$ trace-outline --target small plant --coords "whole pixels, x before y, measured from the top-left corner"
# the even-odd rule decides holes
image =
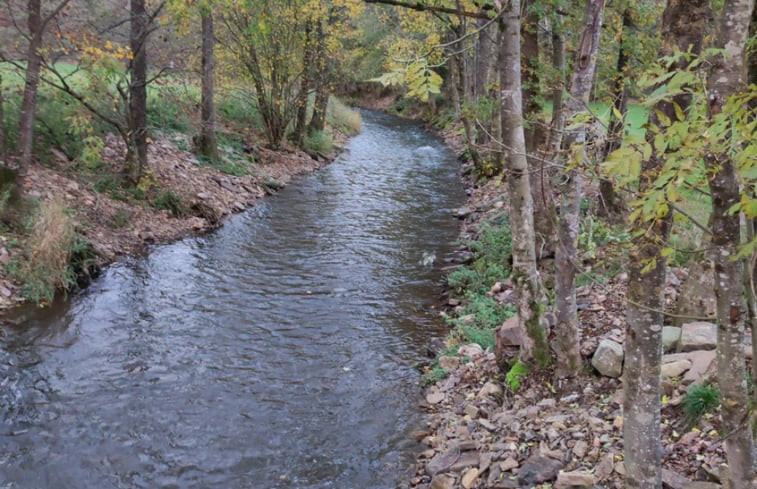
[[[433,366],[425,373],[423,380],[425,385],[432,385],[442,380],[448,376],[449,372],[441,367],[435,362]]]
[[[489,349],[494,350],[494,329],[482,328],[475,326],[463,326],[460,328],[464,341],[467,343],[475,343],[480,345],[484,350]]]
[[[688,391],[683,398],[682,405],[684,417],[684,421],[689,428],[696,425],[703,416],[710,413],[714,413],[720,405],[720,392],[718,387],[713,385],[694,385]]]
[[[310,154],[324,154],[330,151],[333,147],[333,141],[331,135],[324,131],[316,131],[305,136],[304,145],[304,150]]]
[[[512,366],[508,372],[505,377],[505,382],[509,389],[514,392],[517,392],[520,388],[522,384],[522,380],[526,377],[529,371],[528,366],[524,363],[520,361],[516,361]]]
[[[168,189],[161,192],[153,199],[151,203],[154,208],[161,210],[168,210],[174,218],[178,218],[186,215],[187,211],[182,201],[172,190]]]
[[[113,216],[109,219],[108,224],[112,229],[118,229],[126,227],[129,223],[133,215],[132,211],[122,208],[117,208]]]

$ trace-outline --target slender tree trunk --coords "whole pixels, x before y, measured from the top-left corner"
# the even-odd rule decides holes
[[[570,154],[569,167],[561,195],[560,214],[558,224],[558,242],[556,248],[555,302],[558,367],[558,375],[569,377],[577,374],[581,364],[578,321],[575,290],[575,284],[577,257],[577,245],[580,216],[580,204],[583,182],[582,169],[578,167],[585,156],[586,131],[585,126],[566,132],[563,145]],[[588,0],[585,9],[580,47],[576,58],[567,108],[568,117],[572,118],[584,109],[588,104],[596,66],[596,61],[604,7],[604,0]]]
[[[757,254],[753,254],[743,259],[743,263],[745,290],[747,309],[748,324],[753,340],[757,337],[757,290],[755,290],[755,268],[757,265]],[[746,219],[745,227],[747,234],[747,242],[752,242],[755,238],[755,220]],[[754,439],[757,435],[757,410],[752,409],[751,417],[752,435]],[[753,359],[752,364],[752,378],[757,380],[757,363]],[[752,341],[752,359],[757,358],[757,342]],[[753,389],[752,405],[756,405],[757,397],[757,389]]]
[[[463,62],[460,54],[455,54],[450,57],[451,66],[453,71],[452,76],[455,77],[455,86],[458,91],[458,99],[461,104],[460,119],[462,123],[465,137],[465,142],[468,154],[472,161],[477,174],[485,176],[492,176],[496,171],[492,168],[486,168],[480,154],[475,146],[475,142],[476,138],[472,120],[470,116],[472,111],[471,102],[465,88],[465,83],[466,75]],[[457,32],[458,38],[462,36],[462,33]]]
[[[551,159],[555,159],[560,151],[565,122],[565,116],[563,102],[565,90],[566,72],[565,43],[563,33],[563,16],[556,13],[552,23],[552,63],[553,69],[558,78],[556,81],[552,94],[552,99],[553,109],[548,149]]]
[[[7,168],[7,155],[5,126],[4,105],[4,97],[2,88],[3,80],[0,74],[0,167]]]
[[[721,414],[723,421],[723,432],[729,434],[725,439],[729,485],[731,489],[755,488],[755,452],[749,414],[744,348],[744,334],[742,262],[734,259],[741,241],[739,216],[728,211],[740,201],[738,174],[729,155],[714,153],[706,158],[707,172],[712,198],[712,220],[713,234],[718,341],[716,357],[718,364],[718,381],[721,393]],[[716,47],[723,49],[729,54],[728,60],[721,57],[715,60],[707,81],[709,109],[713,118],[720,114],[728,97],[744,88],[745,48],[754,7],[754,0],[725,0],[716,38]]]
[[[489,21],[482,19],[477,19],[477,26],[479,31],[475,48],[475,55],[474,86],[473,99],[478,103],[489,96],[488,90],[490,74],[492,70],[494,49],[494,44],[492,40],[490,29],[482,27]],[[488,130],[481,130],[476,133],[476,144],[480,147],[488,145],[492,131],[492,125],[489,120],[478,121],[485,126]]]
[[[128,118],[129,122],[129,138],[125,170],[126,176],[132,183],[136,184],[142,176],[147,164],[147,142],[146,75],[147,63],[145,46],[147,33],[147,16],[144,0],[131,0],[130,35],[130,45],[133,56],[130,67],[129,100]]]
[[[544,367],[551,361],[548,340],[548,325],[545,319],[545,297],[536,264],[533,206],[526,153],[522,108],[520,33],[520,0],[512,0],[506,3],[501,21],[502,35],[499,58],[501,119],[504,147],[509,154],[505,157],[510,205],[509,217],[512,236],[513,276],[515,286],[519,324],[522,331],[521,360],[528,364]]]
[[[614,113],[610,113],[610,122],[605,143],[603,146],[600,161],[604,161],[608,155],[620,147],[622,142],[624,124],[627,111],[628,90],[627,85],[627,70],[629,59],[627,44],[635,39],[635,35],[631,32],[633,28],[632,10],[629,6],[623,11],[621,33],[616,71],[612,87],[611,94],[615,111],[622,115],[622,119],[617,118]],[[600,194],[602,198],[602,209],[607,216],[616,216],[622,211],[622,202],[611,181],[603,178],[600,182]]]
[[[634,239],[630,256],[624,372],[624,447],[626,470],[626,489],[657,489],[662,487],[661,476],[660,389],[665,273],[665,259],[662,255],[662,248],[669,238],[671,219],[669,211],[651,226],[645,221],[641,226],[647,232]],[[663,15],[663,54],[670,55],[676,49],[700,52],[708,15],[709,2],[705,0],[669,0]],[[638,193],[641,197],[653,184],[665,160],[664,152],[660,150],[642,164]],[[672,103],[660,101],[650,113],[650,124],[662,125],[656,115],[658,111],[675,120],[675,111]],[[690,104],[690,97],[676,97],[675,101],[685,112]],[[654,146],[654,133],[648,130],[646,138]],[[654,265],[646,274],[643,269],[653,261]],[[679,70],[685,66],[671,66],[671,70]]]
[[[311,79],[313,58],[312,25],[312,21],[307,21],[305,25],[305,41],[303,57],[303,66],[301,83],[297,103],[297,111],[293,139],[296,145],[302,147],[306,129],[307,117],[308,99],[311,86]]]
[[[325,122],[330,94],[330,64],[327,58],[325,43],[325,34],[323,25],[320,21],[316,28],[316,46],[314,54],[314,65],[317,71],[316,76],[317,80],[313,114],[308,126],[308,133],[311,134],[318,131],[323,131],[325,127]]]
[[[25,84],[20,115],[19,134],[19,157],[17,174],[19,187],[27,173],[32,160],[33,152],[34,128],[39,80],[39,76],[42,60],[42,56],[40,52],[42,45],[43,29],[41,13],[41,0],[29,0],[27,5],[28,27],[30,37],[27,54],[27,65],[25,77]]]
[[[311,133],[325,130],[325,120],[330,96],[328,88],[328,84],[324,82],[325,83],[320,84],[316,93],[313,114],[308,127],[308,133]]]
[[[210,9],[203,9],[201,13],[202,41],[202,63],[201,116],[200,134],[198,140],[198,147],[199,153],[212,161],[220,160],[217,147],[214,96],[214,45],[215,41],[214,36],[213,16]]]

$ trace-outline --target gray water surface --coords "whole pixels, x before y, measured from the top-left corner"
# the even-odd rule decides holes
[[[428,339],[441,334],[442,327],[433,309],[441,259],[449,254],[459,229],[449,210],[464,200],[454,157],[436,139],[412,123],[366,111],[362,133],[350,141],[346,152],[333,164],[311,176],[297,179],[276,195],[230,220],[215,234],[154,248],[147,257],[128,259],[113,266],[85,292],[51,309],[26,313],[21,325],[3,327],[0,369],[0,487],[101,489],[112,488],[395,488],[415,449],[408,433],[420,426],[418,373],[413,367]],[[437,267],[422,263],[431,254],[437,257]]]

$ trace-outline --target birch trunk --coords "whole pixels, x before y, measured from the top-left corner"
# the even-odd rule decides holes
[[[665,260],[662,254],[662,243],[667,243],[670,231],[671,218],[669,212],[650,227],[644,222],[646,233],[634,239],[630,256],[624,374],[624,447],[626,470],[626,489],[656,489],[662,487],[660,413],[660,369],[661,365],[665,272]],[[708,0],[669,0],[663,15],[663,54],[670,55],[677,49],[700,53],[708,15]],[[639,197],[652,185],[664,162],[664,154],[654,153],[653,157],[643,162],[638,191]],[[656,110],[675,118],[674,106],[668,102],[660,102],[650,112],[650,123],[660,125]],[[690,97],[677,97],[676,102],[685,112],[690,104]],[[642,270],[652,260],[656,263],[646,274]],[[650,144],[654,144],[653,132],[648,130],[647,135]],[[670,70],[677,70],[683,67],[675,65]]]
[[[558,377],[571,377],[577,374],[581,365],[575,285],[581,195],[583,184],[581,162],[585,157],[586,129],[583,125],[566,133],[562,145],[568,153],[573,154],[568,161],[569,170],[565,174],[566,179],[561,192],[561,202],[557,233],[555,291],[556,340],[558,363]],[[571,119],[588,106],[596,65],[596,60],[604,8],[604,0],[588,0],[585,9],[581,41],[573,73],[569,98],[566,105],[567,120]],[[565,159],[561,157],[559,161],[564,163]]]
[[[536,266],[533,206],[526,153],[522,111],[520,37],[520,0],[510,0],[504,7],[501,23],[502,32],[499,61],[502,138],[506,150],[505,167],[507,174],[510,208],[509,218],[512,236],[513,275],[515,286],[519,324],[522,331],[521,360],[528,364],[544,367],[551,361],[548,343],[548,326],[544,316],[545,310],[545,296]]]
[[[730,489],[746,489],[755,487],[755,449],[749,422],[748,392],[746,382],[746,365],[744,351],[744,335],[742,262],[734,259],[741,241],[739,216],[728,211],[741,200],[738,175],[731,159],[725,154],[714,153],[706,158],[707,172],[712,198],[712,217],[715,276],[715,285],[718,337],[716,357],[718,364],[718,382],[721,393],[721,413],[728,466],[728,481]],[[745,71],[745,48],[755,0],[726,0],[716,35],[716,46],[725,50],[729,58],[718,57],[714,63],[707,81],[710,113],[713,117],[720,113],[728,97],[743,88]]]

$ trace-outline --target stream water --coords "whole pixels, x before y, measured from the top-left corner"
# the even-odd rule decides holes
[[[329,166],[311,176],[296,179],[284,190],[231,219],[216,233],[154,248],[146,257],[129,258],[112,266],[87,290],[49,309],[23,311],[0,332],[0,487],[32,489],[183,488],[395,488],[415,449],[409,433],[423,425],[417,406],[419,373],[413,368],[429,338],[441,335],[442,326],[430,305],[435,304],[440,263],[451,251],[459,227],[449,211],[465,199],[453,155],[435,138],[410,122],[366,111],[362,133],[350,141],[344,154]]]

